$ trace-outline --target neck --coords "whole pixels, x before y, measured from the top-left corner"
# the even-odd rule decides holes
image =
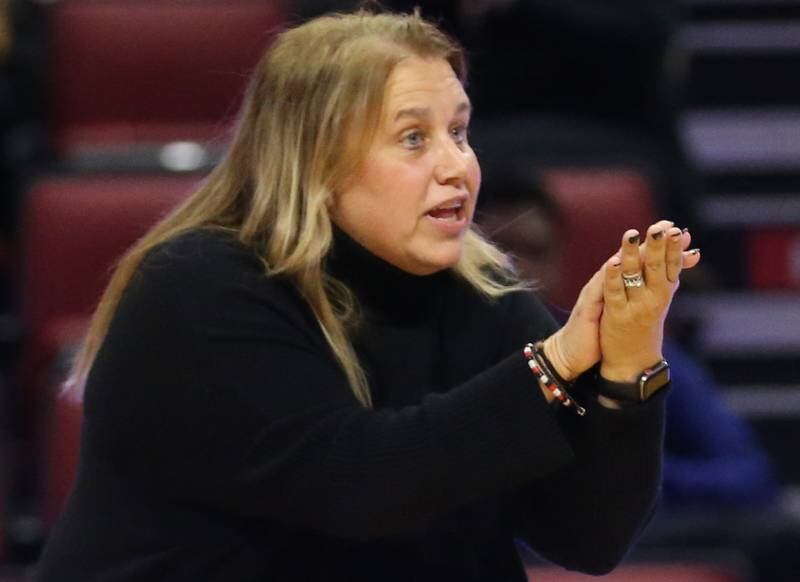
[[[338,227],[334,226],[334,236],[333,247],[326,264],[326,269],[330,275],[344,283],[355,295],[361,308],[369,314],[389,318],[415,318],[436,304],[443,284],[451,277],[449,269],[430,275],[416,275],[403,270],[389,263],[372,253],[353,239]]]

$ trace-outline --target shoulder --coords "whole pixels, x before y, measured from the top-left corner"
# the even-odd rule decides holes
[[[165,271],[178,272],[183,275],[203,275],[212,276],[216,273],[225,273],[244,268],[249,271],[264,270],[255,252],[238,241],[233,234],[222,230],[196,229],[176,236],[162,243],[150,251],[142,263],[140,270],[149,274],[159,274]]]
[[[174,288],[194,295],[213,295],[216,291],[226,289],[259,288],[260,292],[275,291],[292,286],[284,279],[268,276],[266,266],[256,250],[240,242],[233,233],[221,230],[197,229],[179,235],[162,243],[150,251],[140,265],[138,275],[147,283],[158,285],[163,292]]]
[[[159,298],[159,302],[171,304],[176,313],[195,321],[216,320],[238,316],[245,322],[255,318],[255,312],[279,314],[283,318],[290,316],[294,319],[300,318],[306,323],[308,308],[291,282],[285,279],[268,275],[265,265],[255,250],[241,243],[234,234],[222,230],[198,229],[177,236],[152,249],[143,261],[131,282],[132,292]]]

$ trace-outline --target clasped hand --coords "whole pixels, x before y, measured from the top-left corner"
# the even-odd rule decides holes
[[[629,230],[624,233],[619,250],[604,263],[583,288],[567,323],[545,342],[545,352],[564,379],[573,379],[599,362],[601,375],[606,379],[619,382],[633,382],[641,371],[662,359],[662,349],[664,322],[673,297],[678,288],[681,270],[696,267],[701,257],[697,249],[687,250],[691,242],[690,233],[675,226],[673,222],[662,220],[648,227],[644,241],[637,230]]]

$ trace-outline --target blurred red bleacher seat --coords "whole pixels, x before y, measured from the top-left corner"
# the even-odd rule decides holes
[[[642,564],[622,565],[601,579],[606,582],[744,582],[744,578],[736,573],[724,568],[712,565],[690,564],[665,564]],[[595,577],[568,571],[559,568],[544,566],[526,568],[529,582],[587,582],[599,580]]]
[[[590,168],[580,167],[542,167],[539,172],[544,190],[554,198],[563,219],[563,224],[559,234],[562,252],[563,278],[559,289],[554,289],[551,295],[554,304],[565,309],[572,308],[583,286],[603,263],[619,248],[623,232],[630,228],[637,228],[641,232],[656,220],[656,212],[652,187],[646,176],[635,169],[623,166]]]
[[[200,180],[196,175],[114,176],[70,177],[45,179],[35,183],[26,196],[22,225],[22,295],[21,312],[25,341],[22,359],[27,378],[54,355],[47,343],[59,336],[52,331],[64,320],[89,316],[109,278],[112,267],[120,256],[163,215],[185,198]]]
[[[186,197],[197,186],[198,175],[53,177],[39,181],[27,193],[23,218],[21,318],[24,336],[19,377],[22,393],[24,446],[28,455],[40,455],[43,438],[41,423],[47,421],[46,412],[56,413],[56,422],[63,420],[65,403],[53,401],[60,378],[53,377],[56,359],[66,346],[73,346],[79,342],[88,319],[110,277],[114,265],[127,249],[164,215]],[[57,471],[50,465],[48,479],[55,479],[52,487],[46,483],[44,490],[55,498],[46,501],[44,507],[48,516],[56,515],[64,493],[63,476],[52,477]],[[70,464],[68,456],[63,461],[50,459],[45,463],[56,462],[62,469]],[[67,447],[71,437],[67,433],[63,446]]]
[[[787,227],[764,227],[750,229],[745,235],[745,244],[749,285],[752,289],[765,290],[797,290],[800,286],[800,229]]]
[[[249,75],[276,31],[286,21],[285,1],[238,0],[71,0],[50,6],[51,40],[51,119],[57,152],[63,155],[134,143],[144,144],[186,140],[205,141],[224,135],[225,122],[235,115]]]

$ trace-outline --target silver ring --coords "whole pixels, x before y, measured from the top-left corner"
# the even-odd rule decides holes
[[[632,288],[630,287],[638,288],[644,286],[644,280],[642,276],[641,272],[631,275],[622,274],[624,288]]]

